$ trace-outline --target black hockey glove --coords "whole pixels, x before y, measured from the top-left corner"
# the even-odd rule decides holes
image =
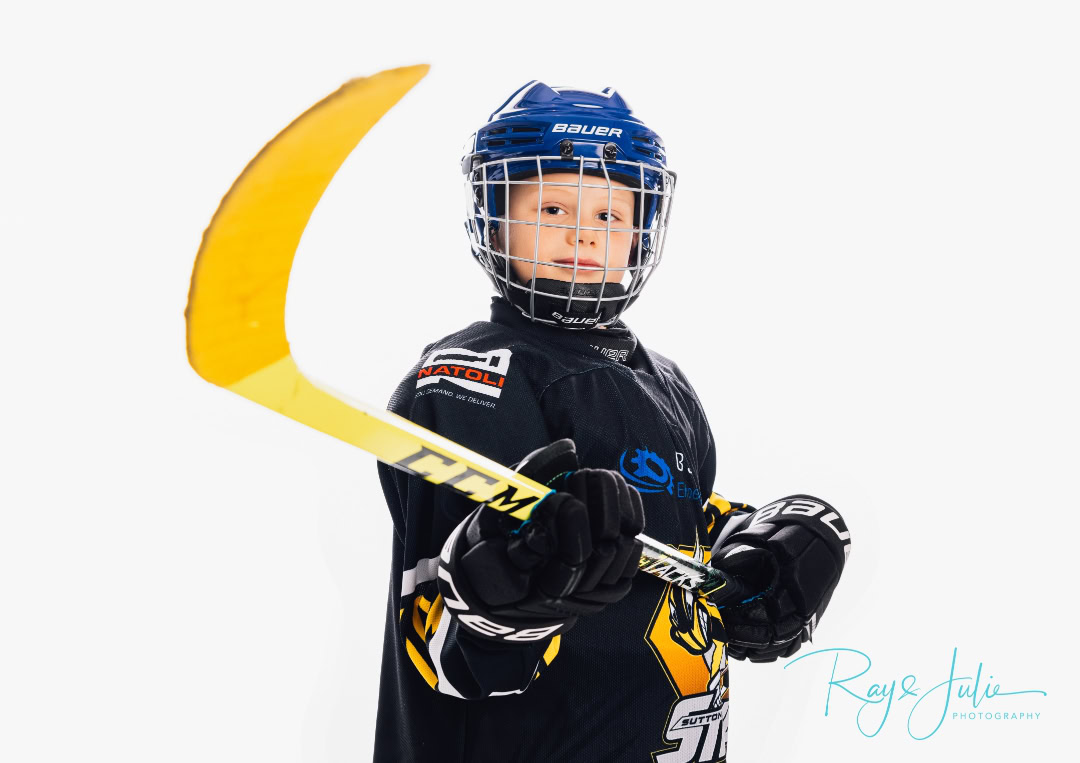
[[[795,495],[774,502],[749,514],[731,517],[713,547],[711,563],[735,577],[747,590],[760,592],[740,603],[729,603],[719,608],[727,636],[728,654],[737,659],[749,658],[751,662],[773,662],[779,657],[790,657],[812,636],[839,581],[850,547],[850,535],[842,518],[828,503],[808,495]]]
[[[503,513],[480,506],[461,523],[446,541],[440,558],[439,585],[446,608],[473,634],[505,642],[535,642],[570,629],[579,616],[595,613],[629,593],[643,546],[634,538],[645,529],[641,496],[619,473],[602,469],[579,469],[573,440],[563,439],[530,453],[517,468],[517,472],[558,490],[541,501],[524,524],[510,523]]]

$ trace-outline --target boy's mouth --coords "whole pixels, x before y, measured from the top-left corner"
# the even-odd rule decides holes
[[[579,257],[577,261],[579,265],[594,267],[601,267],[602,265],[594,260],[587,258],[581,258]],[[574,257],[565,258],[563,258],[556,259],[552,261],[557,264],[574,264]]]

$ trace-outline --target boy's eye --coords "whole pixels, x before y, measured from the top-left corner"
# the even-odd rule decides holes
[[[540,209],[546,214],[557,215],[561,213],[565,213],[561,207],[555,206],[545,206]]]
[[[606,211],[602,211],[598,215],[605,223],[609,217],[614,222],[619,221],[620,219],[617,213]]]

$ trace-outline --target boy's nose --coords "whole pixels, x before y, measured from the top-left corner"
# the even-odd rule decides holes
[[[591,245],[597,243],[599,232],[590,230],[583,228],[577,229],[567,228],[567,240],[570,245],[574,245],[575,241],[582,245]]]

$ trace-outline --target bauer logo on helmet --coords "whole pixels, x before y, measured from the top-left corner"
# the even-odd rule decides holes
[[[603,126],[577,124],[573,123],[556,123],[552,128],[552,133],[579,133],[585,135],[594,134],[598,136],[622,137],[622,129]]]

